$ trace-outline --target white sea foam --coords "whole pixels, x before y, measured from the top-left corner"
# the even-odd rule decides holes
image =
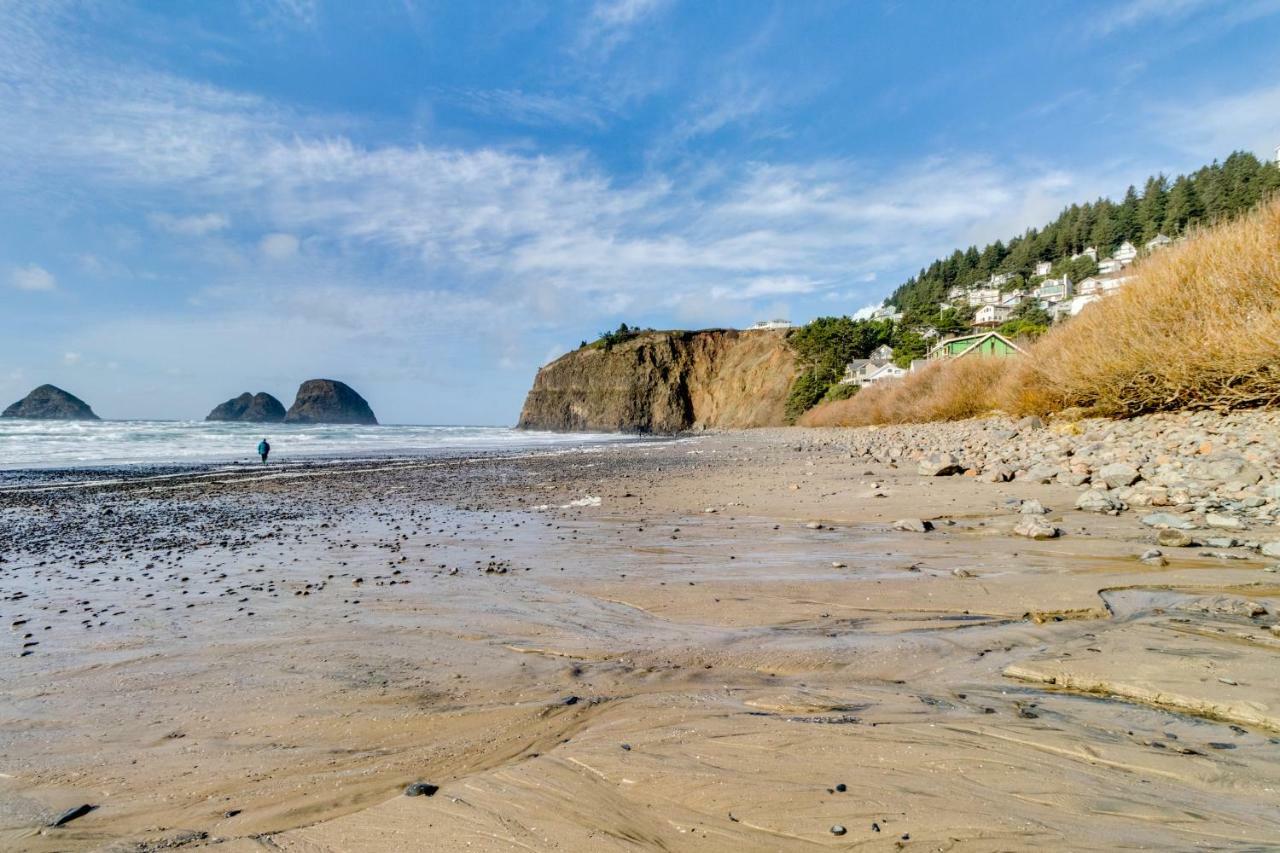
[[[615,434],[537,432],[495,427],[433,426],[268,425],[227,422],[175,421],[46,421],[0,418],[0,469],[49,468],[131,464],[259,462],[255,449],[260,439],[267,438],[272,447],[271,461],[369,456],[452,454],[458,452],[578,446],[625,439]]]

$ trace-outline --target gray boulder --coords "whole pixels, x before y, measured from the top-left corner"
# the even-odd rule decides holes
[[[285,419],[286,411],[278,399],[264,392],[253,395],[246,392],[237,397],[227,401],[214,408],[204,420],[209,421],[230,421],[264,423],[279,423]]]
[[[378,423],[368,403],[353,389],[341,381],[326,379],[314,379],[303,382],[299,389],[295,400],[285,416],[284,423],[315,424],[351,424],[374,425]]]
[[[1061,531],[1053,525],[1048,523],[1040,516],[1031,515],[1024,518],[1014,529],[1013,533],[1035,540],[1046,540],[1058,537]]]
[[[935,453],[925,456],[918,464],[917,469],[919,476],[950,476],[962,472],[963,468],[956,457],[949,453]]]
[[[1142,524],[1150,527],[1161,528],[1169,528],[1181,530],[1189,530],[1197,528],[1194,522],[1185,516],[1166,512],[1159,512],[1149,514],[1141,519]]]
[[[1103,466],[1098,472],[1096,479],[1100,479],[1110,488],[1119,488],[1131,485],[1140,478],[1140,474],[1134,466],[1127,463],[1112,463]]]
[[[48,384],[37,387],[21,400],[12,404],[1,413],[0,417],[48,420],[101,420],[86,403],[68,392]]]
[[[1105,490],[1094,488],[1082,492],[1076,501],[1075,506],[1078,510],[1093,512],[1107,512],[1120,509],[1124,506],[1122,502],[1108,494]]]

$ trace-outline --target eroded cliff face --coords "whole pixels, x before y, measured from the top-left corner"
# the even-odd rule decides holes
[[[540,370],[522,408],[520,428],[571,431],[675,432],[701,428],[745,428],[785,424],[784,403],[797,370],[794,355],[786,343],[784,331],[757,331],[711,330],[695,332],[649,332],[608,349],[587,347],[563,356]]]

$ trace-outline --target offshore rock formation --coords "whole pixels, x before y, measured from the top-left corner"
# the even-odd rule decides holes
[[[37,387],[21,400],[14,403],[4,410],[0,417],[39,419],[48,420],[100,420],[88,404],[68,392],[48,384]]]
[[[612,431],[667,433],[699,428],[747,428],[785,424],[784,404],[798,368],[784,331],[708,330],[704,331],[646,332],[608,349],[598,344],[571,352],[540,369],[523,407],[519,424],[521,428],[566,431]]]
[[[320,423],[339,424],[357,424],[374,425],[378,423],[368,403],[351,387],[340,381],[325,379],[315,379],[302,382],[294,402],[284,417],[284,423],[316,424]]]
[[[286,410],[280,401],[266,392],[260,392],[254,396],[246,392],[217,406],[206,417],[205,421],[232,421],[266,423],[278,423],[283,421],[286,415]]]

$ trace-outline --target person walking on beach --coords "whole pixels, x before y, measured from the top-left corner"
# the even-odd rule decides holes
[[[265,438],[260,441],[257,450],[261,457],[263,465],[267,464],[267,461],[270,450],[270,446],[267,440]]]

